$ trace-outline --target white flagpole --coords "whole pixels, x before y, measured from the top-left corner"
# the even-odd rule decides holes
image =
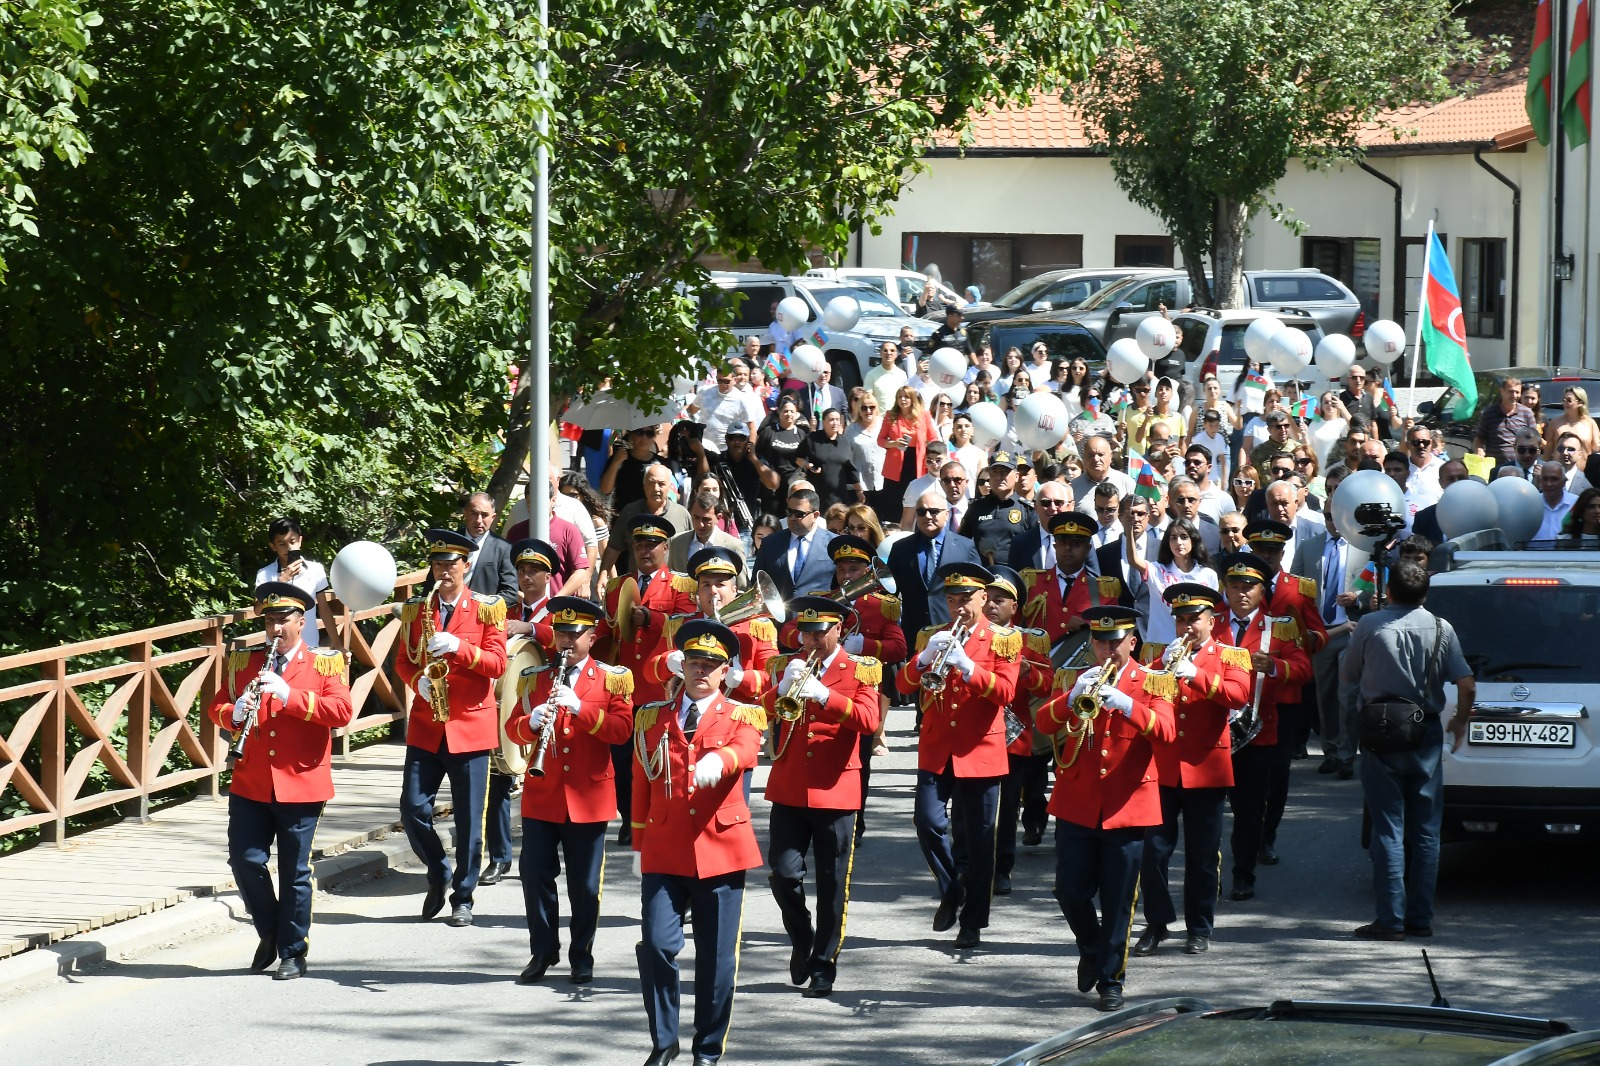
[[[1429,265],[1434,238],[1434,222],[1430,219],[1428,223],[1427,234],[1423,247],[1424,258],[1419,297],[1418,315],[1414,335],[1409,392],[1410,417],[1415,418],[1417,410],[1417,404],[1415,391],[1419,363],[1423,357],[1420,337],[1422,324],[1427,313],[1427,296],[1429,277]]]

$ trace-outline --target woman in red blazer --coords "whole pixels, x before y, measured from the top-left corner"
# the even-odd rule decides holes
[[[898,501],[902,499],[911,482],[922,474],[927,443],[939,435],[918,391],[907,384],[901,387],[896,394],[893,410],[884,414],[877,442],[885,448],[884,469],[885,497]]]

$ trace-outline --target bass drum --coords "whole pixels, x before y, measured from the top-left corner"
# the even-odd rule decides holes
[[[525,774],[531,754],[531,746],[517,744],[507,737],[506,726],[517,705],[519,682],[524,673],[541,669],[547,664],[543,650],[533,638],[528,636],[516,636],[507,641],[507,669],[495,684],[498,703],[498,748],[491,753],[491,768],[495,772],[515,777]]]

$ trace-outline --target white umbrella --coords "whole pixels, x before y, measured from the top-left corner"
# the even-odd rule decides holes
[[[680,398],[674,397],[657,413],[647,413],[631,402],[621,399],[607,390],[602,390],[585,400],[574,401],[558,420],[586,430],[610,429],[624,432],[675,420],[685,405]]]

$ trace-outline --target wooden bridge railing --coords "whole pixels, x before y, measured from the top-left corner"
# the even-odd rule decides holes
[[[227,631],[258,617],[254,607],[224,614],[0,658],[0,837],[37,826],[46,842],[64,842],[69,820],[113,805],[138,801],[138,817],[148,819],[152,797],[207,778],[216,797],[227,758],[224,737],[203,712],[225,681],[226,655],[231,648],[260,646],[264,638],[259,627],[230,641]],[[392,602],[367,611],[351,612],[328,591],[318,598],[322,643],[347,652],[355,718],[340,734],[347,755],[350,734],[403,718],[410,698],[387,668],[400,630],[397,607],[427,576],[419,570],[398,580]],[[110,788],[84,792],[97,764],[104,769]],[[176,747],[189,766],[168,766]],[[15,717],[7,736],[3,724]]]

